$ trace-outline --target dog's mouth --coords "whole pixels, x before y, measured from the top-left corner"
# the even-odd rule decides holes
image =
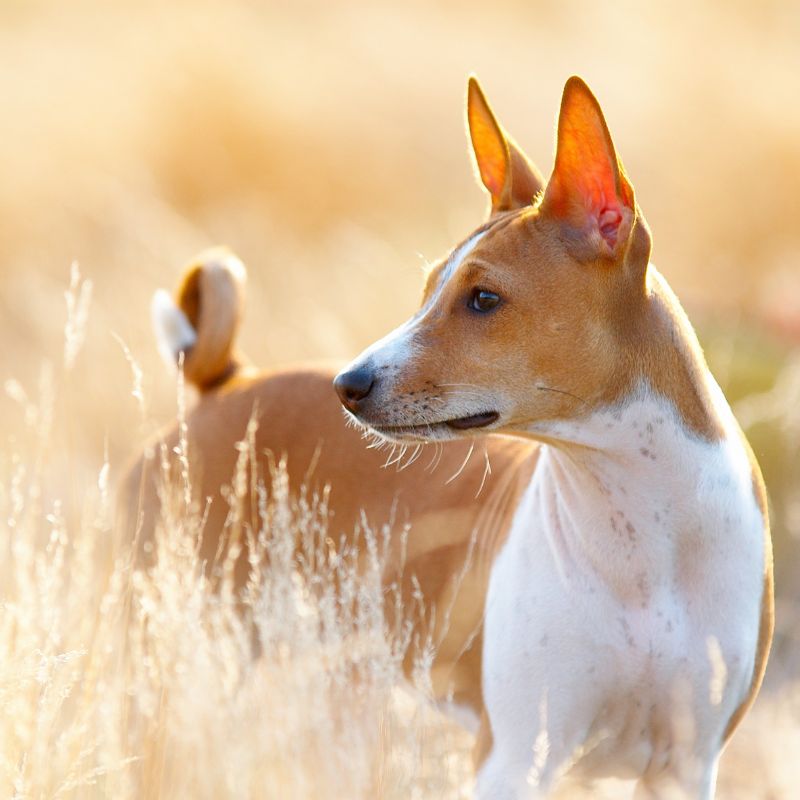
[[[445,424],[449,427],[456,430],[465,430],[485,427],[497,421],[499,417],[499,413],[495,411],[489,411],[473,415],[454,419],[446,421]]]
[[[484,428],[496,422],[499,418],[499,413],[495,411],[487,411],[468,416],[430,422],[431,423],[404,425],[384,425],[372,423],[365,423],[369,428],[383,437],[392,440],[412,439],[416,441],[452,438],[452,430],[460,432]]]

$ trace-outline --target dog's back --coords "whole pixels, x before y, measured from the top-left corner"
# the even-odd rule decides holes
[[[255,451],[267,476],[271,465],[284,459],[291,489],[320,493],[328,486],[329,533],[333,542],[349,542],[364,519],[374,529],[393,528],[384,582],[399,584],[409,609],[416,583],[424,596],[427,614],[439,628],[427,631],[439,647],[433,675],[435,689],[480,713],[480,656],[483,603],[491,562],[537,458],[535,445],[500,435],[421,448],[369,447],[361,432],[347,423],[331,383],[339,365],[307,365],[268,372],[256,371],[235,349],[235,336],[241,316],[245,272],[240,262],[228,251],[214,250],[202,255],[185,272],[173,302],[162,292],[154,299],[154,319],[163,353],[183,365],[185,380],[199,391],[198,401],[186,416],[186,443],[192,495],[199,510],[210,497],[199,555],[212,573],[226,542],[220,541],[230,509],[224,493],[233,480],[241,443],[252,420],[255,424]],[[162,451],[170,461],[170,475],[179,476],[179,427],[177,421],[164,430],[152,444],[131,468],[120,492],[128,530],[145,545],[152,539],[161,509],[163,476]],[[248,570],[246,553],[237,561],[237,585],[244,585]],[[245,521],[257,530],[258,518]],[[407,542],[400,534],[407,527]]]

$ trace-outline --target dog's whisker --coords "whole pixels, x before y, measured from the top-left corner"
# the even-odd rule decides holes
[[[540,391],[547,391],[565,395],[577,400],[585,405],[589,405],[588,401],[568,391],[542,385],[537,385],[536,388]]]
[[[404,444],[402,447],[401,451],[396,462],[398,466],[398,470],[402,469],[402,460],[406,453],[408,449],[408,445]]]
[[[399,465],[402,465],[402,460],[408,448],[408,445],[403,443],[398,447],[400,447],[399,454],[395,457],[392,458],[387,462],[387,466]],[[398,466],[398,471],[400,467]]]
[[[463,472],[466,467],[469,460],[474,450],[474,442],[471,442],[469,450],[466,457],[463,462],[461,466],[445,483],[445,486],[449,484],[457,478]]]
[[[396,450],[397,446],[396,444],[391,444],[391,451],[386,461],[383,465],[383,469],[387,468],[390,464],[393,456]]]
[[[488,447],[484,447],[485,466],[483,474],[479,488],[475,495],[476,500],[478,498],[482,491],[486,482],[487,478],[491,473],[491,468],[488,451]]]
[[[434,449],[434,453],[425,469],[428,472],[432,472],[435,464],[440,456],[440,453],[443,447],[439,441],[433,441]]]
[[[406,447],[404,444],[400,444],[392,448],[391,457],[387,461],[386,466],[388,467],[397,464],[400,459],[402,459]],[[399,450],[399,454],[395,456],[396,450]]]
[[[407,468],[416,461],[423,449],[425,443],[418,443],[412,453],[404,465],[401,465],[400,470],[401,471]]]

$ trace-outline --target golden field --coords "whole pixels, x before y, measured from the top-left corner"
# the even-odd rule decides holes
[[[0,7],[0,85],[4,99],[0,159],[0,437],[0,797],[371,797],[378,789],[385,798],[468,797],[470,739],[416,696],[397,690],[401,643],[385,640],[375,574],[357,579],[346,563],[337,579],[358,596],[359,647],[343,640],[354,621],[332,595],[315,596],[284,552],[273,551],[263,596],[248,599],[267,658],[254,659],[232,597],[208,593],[188,545],[201,523],[175,506],[164,520],[165,544],[154,574],[133,574],[124,546],[114,541],[113,488],[140,442],[177,414],[175,380],[158,358],[149,323],[149,298],[158,286],[172,287],[183,265],[201,248],[225,242],[249,268],[248,310],[241,342],[258,365],[352,355],[405,318],[417,302],[423,266],[482,221],[486,200],[475,184],[464,135],[463,102],[467,73],[476,71],[502,121],[547,175],[561,90],[569,74],[580,73],[596,93],[654,236],[654,260],[687,306],[715,372],[751,438],[769,487],[776,549],[777,633],[765,688],[723,759],[718,797],[734,800],[794,798],[800,778],[800,198],[800,11],[794,3],[673,4],[337,2],[130,2],[7,0]],[[308,531],[311,548],[324,525],[313,501],[294,511],[279,490],[268,515],[275,549],[282,531]],[[344,683],[353,670],[362,675],[362,695],[338,718]],[[624,797],[626,789],[610,785],[603,797]]]

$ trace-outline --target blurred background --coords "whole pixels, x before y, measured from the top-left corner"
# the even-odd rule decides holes
[[[157,286],[173,287],[184,264],[202,247],[223,243],[235,250],[249,267],[248,311],[241,339],[244,351],[262,366],[321,357],[348,358],[406,317],[417,303],[424,260],[437,257],[482,221],[488,201],[475,183],[465,137],[463,106],[467,73],[477,73],[500,119],[546,175],[552,166],[555,121],[564,80],[575,72],[585,77],[599,99],[654,236],[653,259],[677,291],[699,331],[714,372],[740,415],[763,467],[772,499],[778,585],[778,638],[767,689],[787,692],[800,664],[800,235],[800,4],[786,0],[717,3],[455,2],[322,0],[205,2],[4,0],[0,8],[0,91],[3,107],[0,159],[0,379],[0,432],[12,453],[27,435],[19,398],[35,395],[60,363],[70,265],[75,260],[94,287],[86,343],[73,369],[78,387],[55,410],[66,422],[47,458],[66,495],[80,501],[81,476],[96,470],[107,450],[115,477],[143,435],[175,416],[174,381],[158,360],[149,322],[149,299]],[[143,423],[131,392],[131,370],[117,336],[142,368],[147,414]]]

